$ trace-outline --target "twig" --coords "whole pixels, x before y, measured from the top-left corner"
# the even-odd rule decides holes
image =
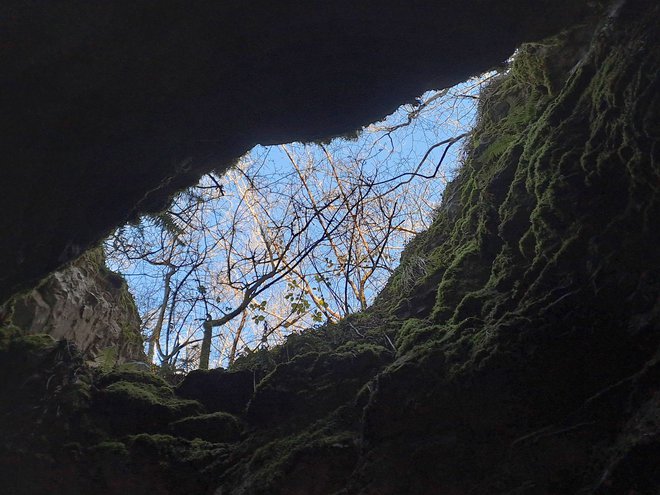
[[[351,322],[348,322],[349,325],[357,334],[359,336],[362,338],[364,338],[364,335],[361,333],[359,331]]]
[[[385,333],[383,333],[384,336],[389,344],[392,348],[395,353],[397,352],[396,346],[394,345],[389,336]]]

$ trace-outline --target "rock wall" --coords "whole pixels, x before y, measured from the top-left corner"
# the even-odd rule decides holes
[[[28,334],[47,334],[57,340],[64,339],[74,343],[87,360],[101,366],[109,367],[129,361],[146,359],[140,329],[140,318],[134,301],[123,278],[106,267],[102,249],[96,247],[65,268],[48,276],[37,288],[13,300],[12,323]]]

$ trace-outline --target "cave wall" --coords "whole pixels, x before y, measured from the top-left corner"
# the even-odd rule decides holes
[[[362,443],[366,459],[358,471],[362,493],[397,493],[429,490],[465,493],[655,493],[660,483],[656,466],[660,454],[655,391],[660,323],[660,260],[658,256],[660,205],[657,163],[659,95],[658,6],[651,2],[625,2],[593,31],[587,26],[521,49],[509,73],[485,91],[468,158],[458,179],[446,190],[444,204],[430,230],[414,240],[380,301],[404,321],[395,338],[400,358],[377,377],[364,416]],[[401,291],[408,266],[421,257],[426,263],[418,284]],[[639,415],[645,415],[648,423],[641,427]]]
[[[330,2],[264,1],[184,2],[180,1],[88,2],[81,0],[54,3],[11,0],[0,5],[3,28],[0,41],[0,78],[2,179],[0,183],[0,303],[18,290],[33,287],[46,275],[82,253],[116,226],[142,212],[162,209],[174,192],[194,183],[204,173],[214,168],[223,170],[253,145],[321,138],[352,131],[379,118],[429,89],[447,87],[504,61],[521,41],[542,37],[584,13],[587,2],[571,0],[503,0],[491,3],[478,0]]]
[[[449,185],[432,227],[408,244],[400,266],[371,309],[339,323],[292,336],[281,346],[242,357],[231,371],[194,372],[176,389],[154,375],[123,366],[107,372],[92,372],[66,343],[0,332],[0,484],[16,493],[139,493],[378,495],[397,494],[654,494],[660,489],[660,292],[658,156],[660,96],[660,7],[652,0],[629,0],[608,6],[586,22],[564,24],[565,31],[523,46],[511,67],[484,91],[478,121],[457,179]]]

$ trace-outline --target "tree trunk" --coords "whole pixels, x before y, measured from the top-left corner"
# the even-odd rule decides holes
[[[149,339],[148,350],[147,354],[149,363],[153,363],[155,353],[155,349],[161,334],[163,324],[166,310],[171,290],[170,283],[171,278],[175,272],[174,268],[170,267],[164,279],[164,290],[162,303],[156,324]]]
[[[209,368],[209,364],[211,345],[213,325],[211,321],[208,320],[203,323],[204,332],[201,347],[200,356],[199,369],[208,370]]]

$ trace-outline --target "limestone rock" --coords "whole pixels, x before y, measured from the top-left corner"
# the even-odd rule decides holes
[[[128,361],[145,359],[140,332],[140,319],[132,296],[128,291],[126,283],[121,276],[107,269],[101,247],[90,251],[65,268],[49,276],[35,289],[15,300],[12,323],[28,334],[47,334],[56,339],[66,339],[76,344],[87,360],[100,366],[107,367]]]

